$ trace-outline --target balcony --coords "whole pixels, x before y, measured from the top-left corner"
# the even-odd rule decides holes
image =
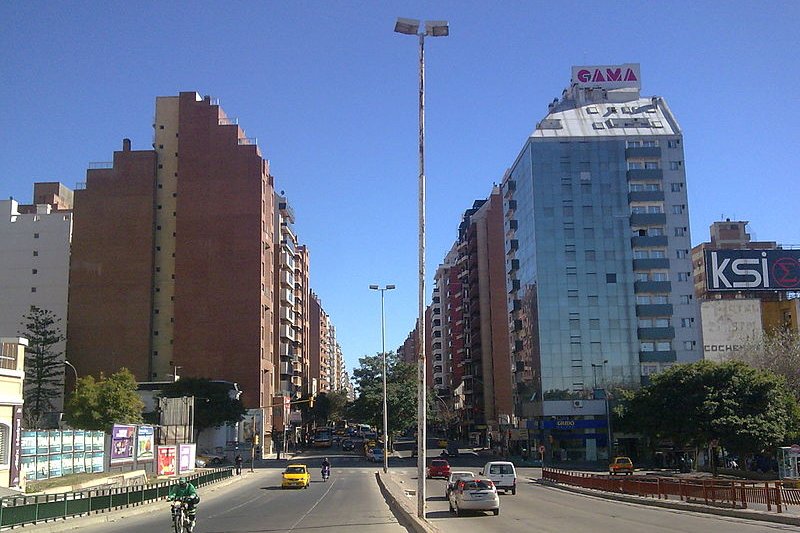
[[[675,362],[677,359],[675,350],[670,350],[668,351],[657,351],[639,352],[640,363],[662,363]]]
[[[636,248],[664,247],[668,245],[668,240],[667,236],[636,236],[632,237],[632,247]]]
[[[663,169],[631,169],[627,171],[627,180],[663,180]]]
[[[666,224],[666,214],[662,213],[635,213],[630,215],[630,226],[662,226]]]
[[[670,340],[675,338],[675,332],[674,327],[652,327],[650,328],[638,328],[637,331],[638,338],[641,340]]]
[[[672,304],[645,304],[641,305],[636,305],[636,317],[658,317],[673,316],[673,308]]]
[[[663,294],[671,292],[671,281],[636,281],[634,284],[634,289],[636,294],[645,293]]]
[[[637,158],[661,158],[661,146],[655,146],[653,147],[630,147],[626,148],[625,155],[626,159]]]
[[[669,259],[665,258],[648,258],[644,259],[633,259],[633,270],[636,272],[646,271],[658,269],[669,269]]]
[[[289,362],[287,361],[281,361],[279,364],[279,371],[281,375],[288,375],[292,373],[292,369]]]

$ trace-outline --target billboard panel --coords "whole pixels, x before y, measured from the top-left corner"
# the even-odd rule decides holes
[[[628,63],[630,64],[609,65],[572,66],[572,84],[581,87],[587,87],[608,89],[627,88],[640,88],[640,64],[636,63]]]
[[[706,278],[706,287],[709,292],[724,291],[800,291],[800,250],[769,249],[771,250],[705,250]]]
[[[158,460],[157,461],[157,476],[171,476],[177,474],[177,446],[173,445],[168,445],[166,446],[158,446],[157,453]]]
[[[194,470],[196,457],[196,444],[179,444],[179,473],[185,473]]]
[[[138,426],[137,433],[137,438],[136,457],[138,461],[150,461],[154,459],[154,430],[153,426]]]
[[[760,300],[754,299],[733,299],[705,301],[701,303],[701,316],[704,359],[719,362],[730,360],[736,352],[740,351],[747,342],[759,339],[762,333],[761,304]]]
[[[136,427],[132,425],[114,425],[112,430],[111,441],[111,448],[110,463],[119,463],[133,460],[134,450],[134,439]]]

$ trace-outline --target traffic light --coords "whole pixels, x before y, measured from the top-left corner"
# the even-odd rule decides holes
[[[314,400],[315,398],[313,394],[309,399],[309,408],[312,409],[313,409],[314,405]]]
[[[259,435],[254,435],[253,438],[253,444],[254,446],[258,446],[259,444]]]

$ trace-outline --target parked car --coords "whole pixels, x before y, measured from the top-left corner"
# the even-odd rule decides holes
[[[374,454],[375,448],[367,447],[366,455],[366,459],[369,461],[374,461]]]
[[[516,495],[516,488],[517,474],[513,463],[505,461],[491,461],[486,464],[480,474],[492,480],[497,490],[502,490],[505,492],[511,491],[512,495]]]
[[[450,465],[446,460],[442,459],[433,459],[430,464],[427,470],[427,478],[433,478],[438,477],[446,479],[450,476]]]
[[[457,485],[458,481],[466,479],[474,479],[475,477],[474,473],[470,471],[451,471],[450,475],[448,478],[445,493],[445,498],[449,499],[451,493]]]
[[[628,457],[621,456],[619,457],[615,457],[613,461],[609,464],[609,474],[614,475],[618,473],[624,473],[627,475],[632,475],[634,470],[634,466],[632,460]]]
[[[282,475],[282,488],[309,488],[311,477],[306,465],[304,464],[289,464],[286,468]]]
[[[495,485],[490,479],[484,478],[477,478],[475,479],[465,479],[459,480],[455,488],[451,493],[449,499],[449,503],[450,511],[459,516],[465,511],[492,511],[495,516],[499,515],[500,502]]]
[[[354,448],[354,444],[352,440],[350,439],[346,439],[341,442],[342,451],[352,451]]]
[[[383,463],[384,459],[384,450],[381,448],[374,448],[372,451],[372,461],[378,463]]]

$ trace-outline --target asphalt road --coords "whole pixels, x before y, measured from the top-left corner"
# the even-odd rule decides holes
[[[540,485],[528,480],[540,476],[540,469],[519,469],[517,495],[501,494],[501,505],[499,517],[488,512],[459,517],[449,514],[448,501],[444,498],[445,480],[427,480],[426,485],[428,518],[443,533],[457,533],[497,531],[505,533],[522,532],[562,533],[566,531],[577,533],[585,532],[598,533],[607,532],[620,533],[665,532],[740,533],[797,531],[796,526],[783,525],[631,504],[575,494]],[[412,486],[416,484],[416,471],[410,468],[398,468]],[[463,469],[472,470],[477,474],[479,467],[474,469],[468,467]]]
[[[280,483],[282,468],[261,468],[252,473],[245,473],[242,479],[217,490],[206,487],[200,489],[201,503],[199,507],[196,533],[334,532],[345,531],[357,533],[380,532],[406,532],[405,528],[398,524],[380,493],[374,474],[376,467],[360,457],[330,455],[332,466],[332,476],[326,483],[321,480],[319,469],[320,457],[292,460],[298,463],[306,463],[312,471],[312,483],[309,489],[281,490]],[[166,501],[147,506],[149,512],[132,515],[111,524],[81,524],[82,517],[69,521],[83,532],[90,533],[112,531],[130,533],[150,533],[170,531],[170,511]]]

